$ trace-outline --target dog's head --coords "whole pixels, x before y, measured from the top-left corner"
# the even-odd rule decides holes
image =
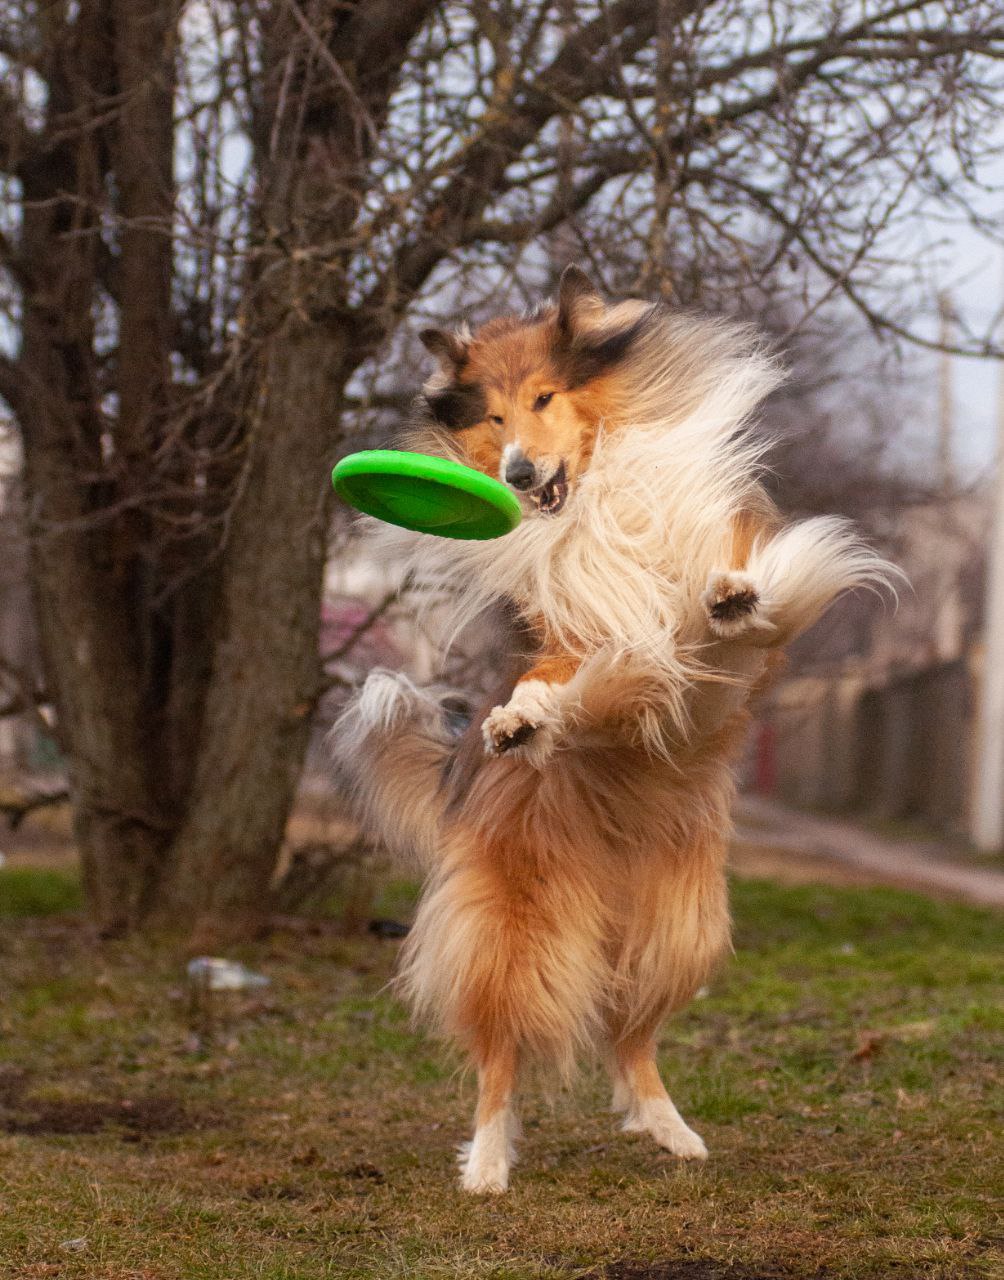
[[[507,483],[530,509],[551,517],[561,512],[590,461],[599,427],[611,427],[623,413],[626,388],[622,374],[632,352],[647,331],[652,309],[641,302],[607,308],[587,277],[578,268],[568,267],[561,278],[557,304],[528,317],[505,317],[489,322],[473,333],[427,329],[419,336],[440,366],[422,393],[428,413],[437,427],[448,431],[468,464]]]

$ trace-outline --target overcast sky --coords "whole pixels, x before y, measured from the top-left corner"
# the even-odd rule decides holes
[[[1001,374],[997,362],[959,359],[953,361],[955,420],[955,455],[961,473],[969,478],[988,468],[994,456],[997,406]],[[953,295],[960,310],[972,315],[974,326],[986,325],[1004,301],[1004,252],[966,229],[959,234],[957,253],[958,274],[967,276],[965,282]],[[925,359],[936,377],[937,358],[933,354]]]
[[[997,418],[1002,372],[996,361],[955,359],[952,365],[955,417],[954,455],[961,475],[968,481],[986,473],[994,460],[997,434]],[[950,256],[951,266],[946,265],[944,283],[952,287],[952,297],[958,309],[966,315],[975,331],[982,333],[1004,306],[1004,249],[988,241],[966,226],[959,226]],[[1004,155],[981,173],[984,182],[997,188],[980,210],[986,215],[993,215],[1004,240]],[[932,353],[921,358],[930,377],[932,394],[932,428],[937,424],[937,390],[938,356]],[[1004,327],[1004,323],[998,328],[997,345],[1004,345]]]

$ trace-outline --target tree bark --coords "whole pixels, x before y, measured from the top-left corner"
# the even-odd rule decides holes
[[[117,494],[102,463],[104,421],[95,355],[95,307],[101,246],[98,224],[109,160],[107,131],[98,121],[118,89],[110,7],[98,1],[82,5],[76,23],[55,33],[49,48],[50,130],[41,161],[23,165],[25,196],[20,258],[25,265],[19,395],[15,407],[23,433],[35,606],[48,683],[54,695],[69,762],[85,887],[93,916],[103,933],[120,932],[140,920],[147,910],[166,848],[167,826],[150,772],[141,642],[135,624],[133,558],[114,510]]]
[[[17,161],[27,197],[19,245],[24,299],[21,350],[4,393],[13,403],[24,437],[35,599],[42,649],[68,759],[87,901],[101,932],[119,933],[152,920],[219,940],[245,936],[259,926],[304,754],[320,679],[317,639],[337,423],[346,378],[369,349],[352,348],[339,237],[347,237],[364,192],[365,168],[411,37],[433,6],[432,0],[376,0],[363,6],[275,6],[263,10],[258,148],[260,250],[248,274],[241,375],[202,416],[173,378],[174,60],[179,4],[158,0],[84,0],[74,17],[59,7],[42,11],[43,75],[50,93],[44,134],[17,133]],[[112,380],[99,360],[96,315],[102,298],[113,303],[116,329]],[[176,533],[194,515],[204,523],[193,535]],[[114,244],[102,238],[103,218],[114,218]],[[316,253],[318,243],[335,245],[327,261]],[[206,532],[211,515],[223,534]]]
[[[231,514],[220,601],[223,623],[204,715],[202,735],[187,815],[175,842],[170,879],[161,900],[161,919],[197,919],[196,940],[199,947],[253,934],[265,919],[270,881],[301,768],[320,674],[317,639],[331,490],[328,473],[334,460],[339,404],[344,384],[343,347],[337,339],[291,317],[269,341],[261,363],[262,394],[248,442],[249,455],[240,496]]]
[[[221,563],[221,628],[203,717],[200,744],[187,810],[173,849],[171,874],[162,898],[161,919],[196,919],[193,945],[201,949],[255,933],[267,920],[272,873],[300,774],[321,675],[317,641],[328,526],[333,497],[329,473],[335,458],[340,407],[347,378],[372,349],[355,329],[345,295],[346,243],[365,191],[365,166],[412,36],[433,6],[429,0],[379,0],[353,8],[308,10],[314,26],[281,5],[270,12],[263,30],[262,102],[267,126],[256,140],[262,185],[259,218],[265,239],[279,227],[294,252],[273,250],[267,266],[248,282],[248,326],[259,338],[257,373],[239,495],[229,517],[227,544]],[[347,69],[341,78],[329,74],[327,56]],[[316,251],[321,243],[334,246],[327,259]]]

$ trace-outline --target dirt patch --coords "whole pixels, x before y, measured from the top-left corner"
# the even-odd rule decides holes
[[[733,873],[743,878],[770,879],[783,885],[824,884],[840,887],[873,887],[888,883],[888,877],[817,854],[801,854],[795,850],[755,842],[740,834],[734,838],[730,847],[729,866]]]
[[[362,1161],[339,1171],[343,1177],[355,1180],[369,1180],[377,1184],[384,1184],[385,1176],[382,1170],[368,1162]]]
[[[715,1260],[689,1259],[649,1263],[625,1261],[610,1264],[602,1269],[577,1276],[575,1280],[829,1280],[835,1273],[827,1270],[814,1270],[810,1272],[756,1268],[752,1269]],[[933,1276],[951,1275],[953,1280],[978,1280],[979,1273],[967,1267],[953,1267],[950,1273],[939,1270],[918,1270],[896,1266],[894,1273],[897,1280],[932,1280]]]
[[[795,1274],[789,1270],[754,1270],[714,1260],[668,1260],[663,1262],[641,1263],[626,1261],[610,1264],[602,1270],[591,1272],[577,1280],[826,1280],[827,1273],[822,1271]]]
[[[766,797],[747,794],[738,798],[735,808],[736,830],[733,848],[735,866],[742,874],[744,862],[760,862],[756,875],[771,874],[784,882],[793,882],[792,875],[837,884],[876,884],[984,907],[1004,907],[1004,874],[961,853],[959,845],[939,839],[897,838],[880,834],[867,824],[795,810]]]
[[[135,1098],[116,1098],[43,1099],[26,1096],[27,1079],[10,1074],[0,1078],[0,1132],[36,1136],[97,1134],[110,1130],[119,1130],[123,1141],[139,1141],[145,1137],[177,1134],[208,1126],[213,1121],[207,1115],[194,1113],[178,1099],[169,1095],[151,1095]]]
[[[250,1200],[261,1201],[277,1201],[302,1199],[306,1192],[294,1183],[267,1180],[248,1185],[244,1193],[245,1197]]]
[[[0,1113],[5,1108],[14,1106],[26,1089],[28,1077],[26,1071],[6,1064],[0,1067]]]

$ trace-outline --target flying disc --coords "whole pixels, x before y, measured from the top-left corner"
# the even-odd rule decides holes
[[[518,499],[502,483],[478,471],[451,460],[407,451],[373,450],[354,453],[341,460],[332,472],[332,484],[341,498],[354,507],[381,520],[419,532],[457,539],[485,540],[508,534],[519,524],[522,513]]]

